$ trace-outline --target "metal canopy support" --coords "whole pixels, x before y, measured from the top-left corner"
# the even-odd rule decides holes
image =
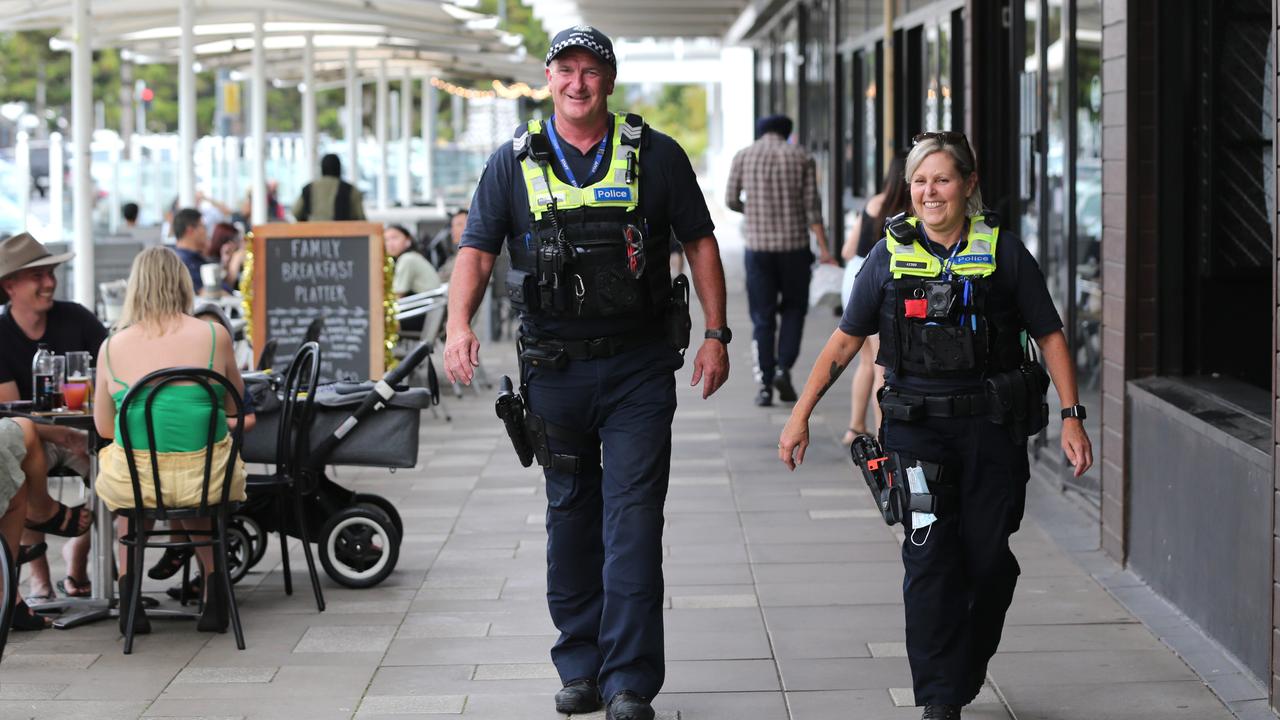
[[[347,170],[351,185],[359,185],[358,157],[358,149],[362,127],[361,112],[361,95],[362,89],[357,74],[358,70],[356,52],[355,48],[348,48],[348,58],[346,79],[347,83],[347,145]]]
[[[74,286],[74,299],[89,309],[95,308],[94,268],[94,241],[92,233],[92,181],[90,171],[93,106],[91,77],[92,57],[90,38],[90,0],[72,0],[72,22],[74,41],[72,60],[72,125],[73,221],[75,261]],[[61,164],[52,167],[57,171]],[[56,241],[62,237],[50,238]]]
[[[307,179],[317,174],[316,101],[316,94],[314,67],[314,35],[308,32],[305,38],[303,66],[302,121],[303,160]]]
[[[413,84],[410,69],[406,67],[403,71],[401,86],[400,111],[401,118],[400,125],[400,153],[399,178],[397,188],[398,202],[403,208],[412,205],[412,191],[413,187],[411,167],[412,111]]]
[[[375,131],[378,159],[376,183],[377,199],[377,209],[384,210],[389,207],[389,168],[387,148],[388,134],[388,96],[389,92],[386,60],[379,61],[376,83],[375,114]]]
[[[266,89],[264,31],[265,13],[260,10],[255,13],[252,56],[251,101],[251,132],[253,139],[252,174],[252,224],[258,225],[267,222],[267,203],[265,169],[266,149]]]
[[[429,78],[423,78],[422,112],[423,116],[421,133],[424,146],[423,181],[423,199],[430,204],[435,194],[433,177],[436,137],[437,109],[438,105],[437,90]]]
[[[178,66],[179,145],[178,158],[178,194],[180,206],[186,208],[195,205],[195,181],[194,150],[196,130],[196,88],[194,42],[194,0],[181,0],[179,6],[180,54]]]

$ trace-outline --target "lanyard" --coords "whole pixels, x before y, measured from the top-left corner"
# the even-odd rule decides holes
[[[952,247],[950,255],[945,260],[933,251],[931,242],[927,237],[922,230],[921,234],[924,238],[924,246],[927,251],[936,258],[942,261],[942,269],[941,274],[950,280],[950,267],[962,243],[967,240],[962,236]]]
[[[566,159],[554,129],[554,115],[547,125],[547,135],[568,182],[576,188],[582,188]],[[589,179],[595,174],[602,162],[607,148],[609,134],[607,130],[597,149],[596,156],[587,177]]]

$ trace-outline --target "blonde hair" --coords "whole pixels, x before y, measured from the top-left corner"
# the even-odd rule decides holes
[[[976,173],[976,161],[967,142],[956,142],[939,135],[931,135],[916,142],[908,153],[905,163],[906,171],[905,176],[908,183],[926,157],[938,152],[946,152],[951,158],[956,170],[964,182]],[[967,197],[965,211],[966,216],[981,214],[984,208],[984,204],[979,185],[975,182],[972,193]]]
[[[122,329],[132,325],[149,325],[158,330],[188,313],[194,301],[193,283],[188,270],[176,253],[165,247],[151,247],[142,251],[133,261],[118,327]]]

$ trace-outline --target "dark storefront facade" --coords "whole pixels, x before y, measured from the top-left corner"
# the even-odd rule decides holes
[[[1280,605],[1277,577],[1280,458],[1273,416],[1280,405],[1277,352],[1277,195],[1275,179],[1277,0],[939,0],[758,0],[756,18],[740,41],[755,48],[756,115],[784,112],[797,118],[797,139],[817,156],[830,235],[842,239],[847,221],[878,188],[888,159],[923,129],[965,130],[978,153],[983,196],[1039,260],[1071,341],[1097,463],[1083,478],[1072,478],[1058,445],[1057,424],[1032,442],[1034,470],[1096,517],[1101,545],[1231,652],[1275,697],[1280,637],[1273,607]]]

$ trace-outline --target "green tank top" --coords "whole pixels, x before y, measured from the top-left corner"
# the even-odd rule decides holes
[[[157,440],[157,452],[190,452],[204,449],[206,445],[210,407],[209,395],[202,386],[170,384],[164,387],[154,401],[152,407],[153,424]],[[131,404],[128,428],[134,450],[146,450],[150,449],[145,420],[145,400],[153,388],[144,388],[140,397]],[[105,350],[107,369],[113,381],[123,387],[112,395],[116,410],[114,443],[123,446],[120,429],[122,401],[129,390],[129,385],[118,379],[111,369],[109,336]],[[225,389],[220,385],[213,385],[217,400],[217,420],[214,438],[215,442],[223,440],[227,433],[224,399]],[[212,370],[216,344],[216,334],[211,321],[209,327],[213,339],[208,366]]]

